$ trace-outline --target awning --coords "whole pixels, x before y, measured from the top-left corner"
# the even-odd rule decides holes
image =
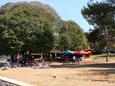
[[[62,53],[68,55],[69,54],[73,54],[74,52],[70,50],[67,50]]]
[[[86,51],[83,50],[79,51],[74,51],[74,54],[81,54],[79,55],[85,54],[83,55],[91,54],[91,51]]]

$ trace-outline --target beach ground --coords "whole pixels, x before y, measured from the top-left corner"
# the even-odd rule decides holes
[[[8,68],[5,70],[0,69],[0,76],[2,76],[17,80],[25,82],[30,84],[34,86],[103,86],[115,86],[115,60],[113,61],[108,62],[100,61],[88,60],[90,61],[85,61],[79,64],[78,63],[74,64],[71,64],[73,63],[63,65],[62,63],[54,63],[54,62],[50,64],[50,68],[46,69],[40,69],[38,68],[34,69],[30,67],[26,67],[12,68]]]

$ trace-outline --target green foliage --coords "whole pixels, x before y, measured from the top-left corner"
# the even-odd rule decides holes
[[[110,6],[112,5],[104,2],[97,2],[95,3],[89,3],[88,2],[87,7],[84,7],[81,12],[82,12],[82,13],[84,17],[89,23],[89,24],[96,25],[94,26],[99,25],[97,26],[103,25],[107,25],[108,23],[108,25],[112,23],[113,21],[112,22],[113,18],[112,13],[114,10],[112,6]]]
[[[72,21],[62,21],[58,15],[53,8],[52,9],[49,5],[45,5],[38,2],[32,2],[28,3],[24,2],[25,3],[8,3],[2,6],[1,5],[0,12],[0,50],[0,54],[3,54],[4,52],[7,54],[17,52],[19,51],[24,52],[30,50],[33,52],[48,52],[53,49],[58,49],[63,50],[66,48],[74,50],[79,49],[85,49],[88,47],[87,42],[87,40],[82,29],[74,22]]]
[[[94,26],[94,29],[90,31],[88,37],[90,44],[91,48],[93,48],[98,50],[102,49],[101,50],[107,47],[109,50],[110,48],[114,43],[113,40],[115,40],[115,21],[114,19],[115,15],[114,17],[115,13],[115,5],[112,4],[114,3],[111,3],[106,0],[107,1],[96,2],[88,3],[86,7],[85,7],[81,10],[82,14],[84,17],[88,22],[90,24]]]
[[[34,47],[33,45],[34,50],[37,46],[39,48],[35,51],[43,51],[48,52],[49,51],[53,48],[54,44],[54,40],[53,31],[52,31],[50,26],[49,28],[49,25],[50,24],[44,23],[43,27],[36,30],[34,33],[36,36],[33,41]]]
[[[60,50],[71,49],[71,41],[72,41],[69,35],[70,34],[65,33],[60,35],[59,43],[60,47],[59,45],[60,49]]]
[[[12,52],[23,51],[28,51],[26,50],[31,49],[31,51],[40,52],[47,49],[47,51],[51,50],[53,46],[53,40],[54,42],[53,33],[51,27],[50,21],[44,17],[42,16],[36,16],[38,11],[38,10],[33,7],[32,7],[27,4],[23,5],[18,4],[17,6],[15,3],[13,7],[8,9],[4,9],[4,11],[0,13],[0,31],[1,31],[0,35],[1,35],[0,39],[4,41],[1,42],[2,48],[3,46],[5,51],[3,51],[3,49],[0,49],[1,50],[4,52],[9,52],[8,53]]]
[[[31,3],[24,2],[21,2],[17,3],[8,3],[2,6],[0,12],[1,13],[3,13],[8,11],[9,13],[9,11],[12,12],[13,10],[14,14],[18,15],[23,16],[23,13],[25,15],[26,14],[28,16],[30,16],[43,17],[53,22],[60,19],[60,18],[54,9],[52,8],[48,5],[43,4],[39,2],[29,2]]]
[[[64,48],[69,49],[75,50],[86,49],[88,48],[87,40],[83,32],[83,31],[75,22],[71,21],[63,21],[63,25],[60,31],[60,35],[61,33],[60,37],[61,35],[60,40],[61,43],[59,44],[63,46],[61,46],[64,50]]]

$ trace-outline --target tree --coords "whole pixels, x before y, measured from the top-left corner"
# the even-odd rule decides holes
[[[54,41],[53,39],[54,39],[52,30],[51,21],[50,21],[45,17],[43,17],[42,13],[40,17],[39,10],[34,5],[26,3],[17,3],[13,4],[6,4],[6,5],[1,7],[0,14],[0,32],[1,30],[0,37],[1,35],[0,39],[1,41],[0,46],[2,46],[0,50],[3,52],[8,52],[8,55],[10,52],[27,51],[29,49],[36,52],[41,52],[41,50],[48,51],[52,49]]]
[[[103,39],[104,39],[101,35],[97,35],[99,34],[99,30],[97,29],[93,29],[95,30],[90,29],[89,32],[86,33],[86,38],[87,36],[89,46],[94,50],[96,51],[95,54],[97,54],[102,53],[102,52],[106,45],[105,41]],[[103,42],[101,41],[103,40]]]
[[[61,35],[60,40],[61,43],[59,44],[63,46],[62,48],[64,49],[65,46],[67,49],[77,50],[86,49],[88,48],[87,40],[84,34],[82,29],[73,21],[63,21],[63,25],[60,31],[60,37]],[[65,36],[65,41],[64,39]]]
[[[33,41],[33,46],[34,44],[33,49],[34,51],[36,49],[36,51],[43,52],[48,52],[53,49],[54,43],[54,39],[53,30],[52,32],[50,24],[48,24],[48,21],[46,22],[44,22],[43,26],[41,28],[37,29],[34,31],[35,37]],[[43,23],[43,20],[42,21]],[[36,48],[36,47],[37,47],[38,48]]]
[[[2,6],[1,5],[0,12],[0,42],[0,48],[1,52],[7,52],[8,54],[11,52],[19,52],[17,51],[25,52],[29,50],[30,50],[33,52],[48,52],[53,49],[59,49],[64,50],[65,46],[66,47],[69,49],[75,50],[78,49],[86,49],[88,45],[87,46],[87,41],[83,31],[79,26],[78,24],[77,24],[73,21],[65,21],[61,20],[61,19],[55,11],[55,10],[48,5],[45,5],[38,2],[31,2],[29,3],[25,2],[22,2],[18,3],[8,3]]]
[[[59,39],[59,43],[60,47],[59,45],[60,50],[62,50],[62,51],[67,49],[71,49],[71,41],[72,41],[69,35],[70,34],[65,33],[63,34],[61,34]]]
[[[114,18],[114,14],[115,10],[113,9],[115,9],[114,5],[113,5],[110,3],[106,1],[101,1],[103,2],[91,2],[87,4],[87,7],[84,7],[81,12],[82,12],[82,14],[86,20],[87,20],[89,24],[93,25],[94,27],[93,33],[95,34],[96,31],[97,33],[96,32],[97,36],[96,39],[97,37],[99,41],[102,41],[98,43],[100,44],[101,42],[101,46],[103,42],[107,42],[104,44],[106,44],[105,46],[107,49],[107,56],[106,61],[108,61],[110,46],[111,48],[112,41],[115,36],[114,33],[115,32],[114,25],[115,23]]]

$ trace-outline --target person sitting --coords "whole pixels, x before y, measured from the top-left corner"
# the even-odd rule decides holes
[[[80,63],[81,59],[81,57],[77,57],[76,59],[77,63]]]
[[[44,69],[49,68],[49,65],[48,64],[44,62],[44,59],[40,64],[39,62],[39,67],[40,69]]]

